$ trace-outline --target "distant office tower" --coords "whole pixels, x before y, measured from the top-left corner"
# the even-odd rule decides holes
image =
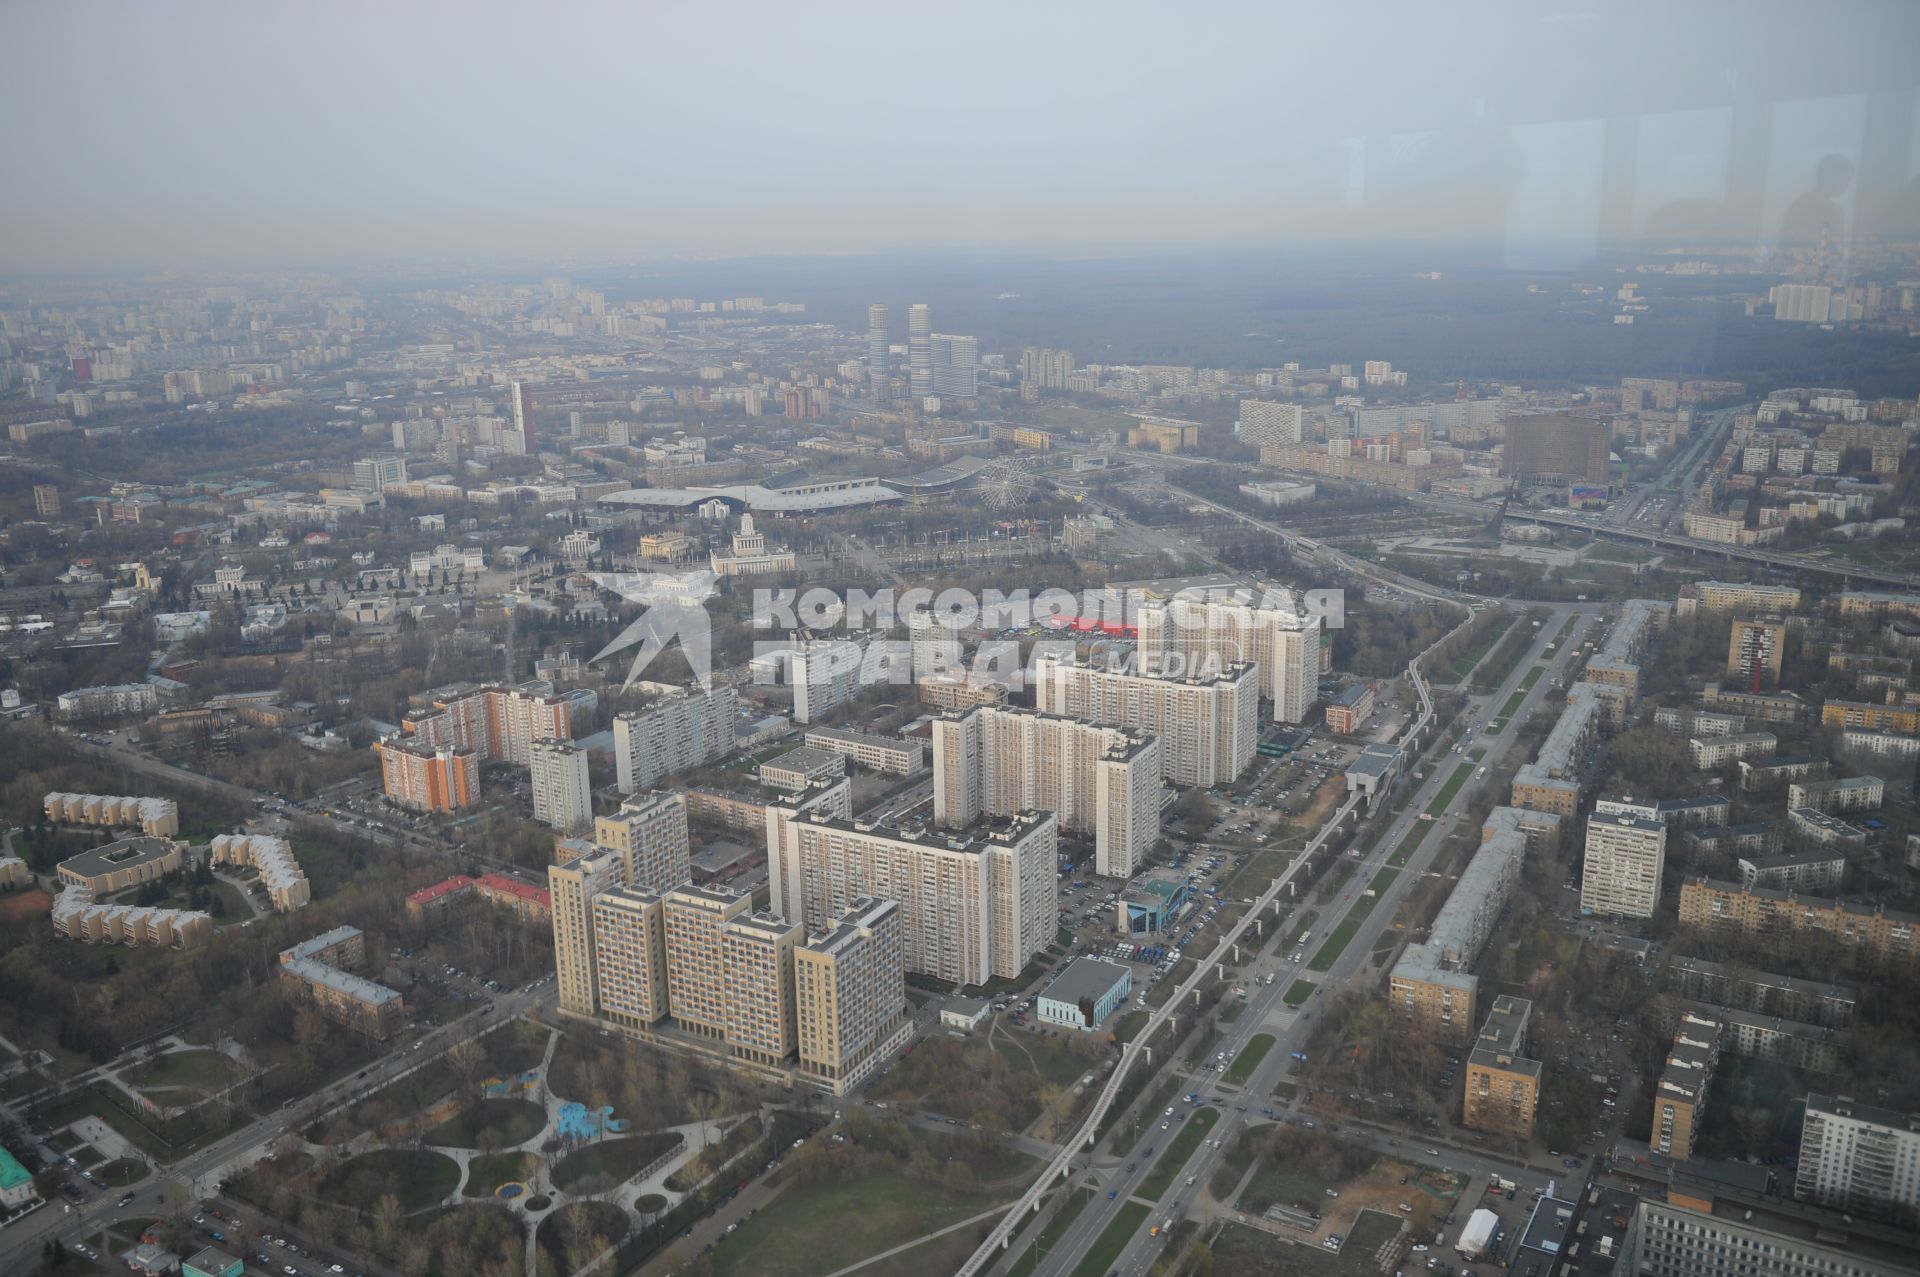
[[[408,478],[406,462],[403,457],[387,454],[358,459],[354,464],[353,489],[368,492],[382,492],[389,484],[405,484]]]
[[[944,397],[977,398],[979,360],[977,339],[971,336],[942,334],[932,334],[930,339],[933,394]]]
[[[1912,1227],[1920,1210],[1920,1117],[1857,1103],[1848,1098],[1809,1093],[1805,1103],[1805,1116],[1794,1188],[1795,1197],[1837,1210],[1887,1219]]]
[[[1242,442],[1258,446],[1281,446],[1300,444],[1304,438],[1303,411],[1301,405],[1263,400],[1242,399],[1239,409],[1238,431]]]
[[[587,751],[571,742],[541,741],[532,746],[531,784],[534,819],[568,833],[583,831],[593,822],[593,815]]]
[[[965,828],[983,816],[1009,816],[1026,809],[1055,811],[1064,830],[1095,835],[1096,872],[1107,877],[1131,878],[1148,857],[1160,832],[1162,783],[1158,741],[1151,735],[1013,708],[983,706],[947,715],[933,724],[934,818],[938,825]]]
[[[877,394],[885,396],[890,373],[889,345],[887,338],[887,309],[884,304],[877,303],[869,305],[868,316],[868,377]]]
[[[1258,736],[1258,670],[1251,664],[1230,664],[1211,677],[1166,678],[1080,666],[1050,653],[1035,661],[1037,707],[1043,712],[1150,733],[1158,738],[1163,777],[1177,784],[1209,787],[1234,780],[1252,759]]]
[[[668,694],[641,709],[617,714],[613,726],[617,787],[624,793],[635,793],[656,784],[662,777],[710,763],[731,753],[736,745],[735,722],[737,699],[733,688],[723,686],[705,690],[691,688]]]
[[[533,397],[531,387],[515,380],[509,387],[510,410],[513,429],[519,437],[522,454],[530,456],[537,454],[538,448],[535,434]]]
[[[834,1082],[840,1090],[858,1083],[868,1075],[889,1041],[905,1023],[905,964],[900,905],[895,901],[864,896],[851,902],[846,912],[827,927],[814,930],[793,955],[798,1048],[802,1070]]]
[[[1647,918],[1652,917],[1660,895],[1667,828],[1664,822],[1638,816],[1595,814],[1588,819],[1580,901],[1581,911],[1611,916]]]
[[[1271,598],[1259,601],[1177,599],[1145,603],[1138,616],[1139,666],[1143,672],[1201,673],[1240,661],[1259,665],[1259,693],[1272,702],[1275,721],[1303,723],[1318,699],[1322,641],[1321,622],[1298,606],[1290,593],[1276,591]]]
[[[1502,473],[1509,475],[1566,479],[1594,485],[1606,484],[1610,427],[1606,421],[1554,414],[1548,415],[1512,417],[1506,418]]]
[[[620,858],[621,884],[661,893],[690,879],[690,842],[685,798],[680,792],[645,794],[625,802],[617,814],[599,817],[594,823],[594,845],[601,851],[617,853]]]
[[[1747,688],[1758,673],[1764,683],[1777,684],[1781,673],[1785,630],[1784,622],[1755,619],[1735,619],[1731,629],[1726,672],[1741,681],[1741,689]]]
[[[33,488],[36,516],[43,521],[57,518],[61,512],[61,499],[58,487],[52,484],[35,484]]]
[[[374,745],[381,761],[384,794],[391,800],[418,811],[448,812],[472,805],[478,798],[478,756],[471,750],[448,745],[433,745],[394,736]]]
[[[914,303],[909,310],[909,354],[910,388],[912,395],[917,398],[934,394],[931,347],[931,323],[930,308],[924,303]]]
[[[1022,381],[1042,389],[1068,390],[1068,380],[1076,370],[1075,358],[1070,351],[1045,348],[1028,347],[1023,350],[1021,359]]]
[[[976,985],[995,977],[1014,977],[1053,940],[1057,930],[1058,821],[1052,812],[1023,812],[1007,821],[977,824],[964,835],[932,839],[861,825],[813,812],[769,825],[769,855],[773,911],[799,921],[811,932],[829,924],[862,896],[896,900],[902,909],[906,969],[958,984]]]
[[[1826,323],[1832,319],[1832,289],[1827,285],[1781,284],[1770,287],[1769,300],[1774,307],[1776,321]]]

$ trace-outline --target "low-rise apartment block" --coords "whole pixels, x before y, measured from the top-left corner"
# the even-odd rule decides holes
[[[1707,878],[1694,878],[1681,886],[1678,921],[1684,926],[1749,935],[1777,936],[1782,940],[1801,935],[1830,938],[1864,960],[1907,968],[1920,964],[1920,915],[1889,910],[1885,906],[1810,897]]]
[[[1832,814],[1878,810],[1884,803],[1885,785],[1880,777],[1862,777],[1799,782],[1789,785],[1787,801],[1790,808],[1807,808]]]
[[[804,744],[758,765],[757,776],[760,782],[773,788],[789,792],[803,790],[814,784],[835,781],[846,774],[846,756]]]
[[[1525,1056],[1526,1034],[1532,1008],[1529,1001],[1508,995],[1497,996],[1468,1057],[1464,1073],[1462,1122],[1467,1128],[1524,1142],[1531,1138],[1537,1113],[1542,1070],[1541,1063]]]
[[[1826,774],[1827,764],[1823,759],[1812,755],[1776,755],[1771,757],[1742,759],[1737,763],[1742,791],[1753,793],[1769,792],[1798,781],[1822,778]]]
[[[42,802],[47,822],[121,828],[136,828],[147,837],[170,838],[179,833],[178,803],[170,799],[140,796],[116,796],[54,792],[46,795]]]
[[[1800,609],[1803,596],[1798,588],[1736,582],[1702,581],[1681,587],[1676,605],[1677,616],[1685,617],[1700,613],[1724,613],[1742,611],[1758,611],[1772,613],[1790,613]]]
[[[1845,1030],[1852,1021],[1858,995],[1851,988],[1791,977],[1751,968],[1720,964],[1684,955],[1669,960],[1666,982],[1677,992],[1690,999],[1762,1015],[1800,1021],[1824,1028]]]
[[[1777,752],[1778,738],[1766,731],[1690,739],[1688,745],[1694,767],[1700,770],[1717,770],[1732,762],[1772,756]]]
[[[340,926],[279,953],[279,969],[282,985],[296,998],[310,1003],[323,1017],[382,1041],[403,1027],[406,1007],[401,993],[346,970],[366,963],[365,933],[352,926]]]
[[[1822,705],[1821,720],[1823,725],[1883,730],[1903,734],[1912,734],[1920,730],[1920,707],[1908,705],[1865,703],[1830,699]]]
[[[1766,855],[1742,856],[1736,862],[1739,881],[1748,888],[1757,886],[1780,891],[1819,893],[1838,890],[1843,883],[1846,869],[1846,857],[1828,850],[1778,852]]]
[[[1606,713],[1600,695],[1588,683],[1578,682],[1570,689],[1560,715],[1541,746],[1536,759],[1515,771],[1511,798],[1514,806],[1573,818],[1580,806],[1583,789],[1582,774]]]
[[[1795,807],[1788,810],[1788,828],[1795,837],[1805,843],[1826,848],[1841,846],[1864,846],[1867,840],[1866,832],[1851,825],[1839,817],[1811,808]]]
[[[1705,1112],[1710,1084],[1720,1051],[1721,1029],[1719,1022],[1690,1012],[1681,1015],[1664,1069],[1654,1088],[1652,1124],[1647,1144],[1656,1152],[1679,1161],[1690,1157]]]
[[[209,844],[212,864],[250,867],[257,872],[259,883],[275,911],[285,912],[303,907],[311,901],[311,890],[305,874],[294,857],[291,846],[283,839],[268,835],[215,835]]]

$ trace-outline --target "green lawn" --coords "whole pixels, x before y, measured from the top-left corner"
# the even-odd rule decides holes
[[[1296,979],[1289,987],[1283,997],[1283,1001],[1289,1006],[1296,1008],[1304,1004],[1313,993],[1317,986],[1314,982],[1304,979]]]
[[[514,1152],[476,1156],[470,1161],[468,1179],[462,1194],[468,1197],[490,1196],[501,1184],[517,1181],[527,1181],[540,1162],[536,1154]]]
[[[423,1140],[425,1144],[465,1148],[509,1148],[527,1141],[542,1130],[546,1121],[545,1111],[538,1105],[526,1100],[500,1098],[481,1100],[463,1112],[425,1134]]]
[[[1225,1080],[1236,1085],[1244,1085],[1254,1070],[1270,1051],[1276,1040],[1272,1035],[1263,1033],[1252,1038],[1226,1071]]]
[[[1471,763],[1458,765],[1455,771],[1426,809],[1428,814],[1437,817],[1444,813],[1466,782],[1473,774],[1474,768]]]
[[[439,1153],[400,1149],[378,1149],[352,1158],[328,1173],[316,1188],[320,1198],[358,1209],[372,1209],[382,1196],[392,1194],[399,1202],[404,1212],[411,1212],[439,1202],[453,1192],[460,1179],[460,1168],[451,1158]]]
[[[1113,1220],[1103,1232],[1073,1271],[1072,1277],[1102,1277],[1111,1271],[1112,1266],[1133,1236],[1147,1220],[1151,1208],[1143,1203],[1129,1200],[1121,1204]]]
[[[1506,729],[1510,720],[1502,718],[1497,718],[1491,721],[1483,733],[1484,737],[1498,735]]]
[[[217,1089],[241,1078],[246,1071],[228,1056],[213,1050],[188,1050],[169,1053],[125,1071],[122,1079],[139,1089],[189,1088],[202,1091]]]
[[[1524,691],[1531,691],[1545,673],[1547,667],[1543,665],[1537,665],[1530,668],[1521,680],[1520,689]]]
[[[551,1168],[553,1186],[563,1191],[585,1194],[607,1191],[625,1182],[661,1156],[684,1142],[679,1133],[653,1132],[637,1136],[603,1140],[583,1147],[563,1157]]]
[[[1191,1113],[1167,1147],[1162,1151],[1153,1169],[1136,1191],[1137,1196],[1159,1201],[1194,1151],[1219,1120],[1218,1109],[1203,1107]]]
[[[1291,1162],[1283,1167],[1263,1164],[1248,1181],[1237,1206],[1238,1210],[1251,1214],[1262,1214],[1268,1206],[1276,1203],[1308,1210],[1319,1209],[1326,1189],[1333,1186],[1330,1182],[1302,1170],[1297,1162]]]
[[[1073,1200],[1063,1205],[1055,1216],[1042,1230],[1035,1243],[1026,1249],[1008,1271],[1008,1277],[1030,1277],[1042,1259],[1073,1224],[1096,1195],[1090,1190],[1082,1189],[1076,1193]]]
[[[975,1192],[956,1193],[889,1171],[875,1171],[844,1181],[822,1182],[787,1189],[709,1255],[715,1277],[817,1277],[984,1212],[1000,1203],[1000,1195]]]

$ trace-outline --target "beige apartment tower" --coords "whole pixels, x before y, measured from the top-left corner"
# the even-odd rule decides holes
[[[892,1042],[910,1031],[904,992],[904,951],[899,904],[895,901],[864,897],[853,902],[842,918],[810,935],[794,952],[794,983],[800,1069],[830,1084],[838,1093],[865,1080]]]
[[[595,846],[620,853],[624,863],[624,884],[655,892],[664,892],[690,879],[690,843],[685,799],[678,793],[649,793],[626,800],[616,815],[599,817],[594,823]]]
[[[1029,808],[1055,812],[1063,829],[1094,835],[1098,874],[1130,879],[1149,855],[1160,831],[1162,785],[1158,741],[1150,735],[1020,709],[983,706],[947,715],[933,724],[935,824],[962,829],[984,816],[1009,816]]]
[[[665,929],[668,955],[667,988],[672,1015],[679,1026],[693,1032],[718,1038],[725,1036],[729,1020],[726,947],[723,936],[729,922],[751,915],[752,898],[744,893],[686,885],[665,894]]]
[[[1631,815],[1594,814],[1588,821],[1580,902],[1583,912],[1622,917],[1651,918],[1659,900],[1667,831],[1664,822]]]

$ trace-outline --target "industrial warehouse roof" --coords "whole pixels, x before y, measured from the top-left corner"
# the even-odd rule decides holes
[[[1080,957],[1068,966],[1047,988],[1043,995],[1046,999],[1076,1006],[1083,1000],[1097,1001],[1122,981],[1131,981],[1131,971],[1116,964],[1092,957]]]

